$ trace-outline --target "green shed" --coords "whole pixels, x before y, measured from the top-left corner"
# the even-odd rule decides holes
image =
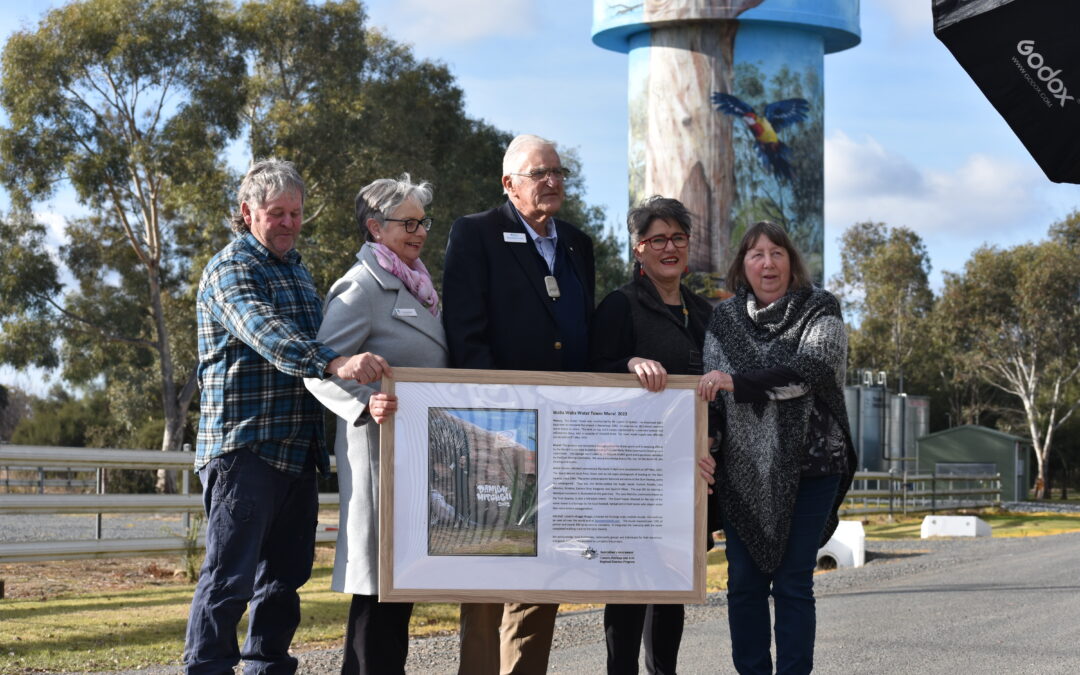
[[[1002,483],[1002,501],[1021,501],[1027,498],[1030,479],[1030,440],[985,427],[974,425],[962,425],[926,435],[918,439],[918,473],[957,474],[1000,474]]]

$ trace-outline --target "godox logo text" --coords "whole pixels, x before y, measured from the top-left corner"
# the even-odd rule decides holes
[[[1045,59],[1041,54],[1035,51],[1035,40],[1021,40],[1017,45],[1017,52],[1021,55],[1026,57],[1026,63],[1032,70],[1037,78],[1045,84],[1047,90],[1059,101],[1060,105],[1064,107],[1067,100],[1076,100],[1069,93],[1064,83],[1059,77],[1061,69],[1055,70],[1045,64]]]

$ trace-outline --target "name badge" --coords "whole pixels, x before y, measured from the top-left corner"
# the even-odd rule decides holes
[[[504,242],[511,243],[526,243],[527,239],[525,233],[517,232],[503,232],[503,236]]]
[[[412,308],[396,308],[392,311],[395,316],[406,317],[417,317],[417,311]]]
[[[560,298],[561,294],[557,281],[554,276],[544,276],[544,281],[547,292],[552,299]]]

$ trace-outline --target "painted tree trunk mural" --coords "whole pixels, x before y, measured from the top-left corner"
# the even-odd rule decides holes
[[[730,238],[730,214],[735,192],[733,156],[731,152],[733,124],[729,117],[715,114],[709,98],[714,91],[730,91],[732,78],[732,59],[735,25],[725,21],[719,25],[699,24],[654,30],[650,54],[644,194],[640,197],[656,194],[678,197],[696,218],[690,261],[691,272],[722,272]]]
[[[823,54],[858,44],[858,0],[646,0],[636,3],[596,0],[593,39],[599,46],[629,53],[629,181],[631,206],[653,194],[681,199],[695,217],[690,257],[691,286],[709,297],[719,297],[718,287],[743,228],[755,220],[770,219],[786,227],[807,258],[815,278],[823,276]]]

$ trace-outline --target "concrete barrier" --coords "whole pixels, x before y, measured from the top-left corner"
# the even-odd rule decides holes
[[[921,527],[921,538],[925,539],[937,536],[949,537],[972,536],[980,537],[992,535],[992,528],[987,522],[975,516],[947,516],[929,515],[924,518]]]
[[[819,569],[833,569],[839,567],[862,567],[865,563],[865,532],[861,521],[855,520],[841,520],[831,539],[817,552],[817,565]]]

